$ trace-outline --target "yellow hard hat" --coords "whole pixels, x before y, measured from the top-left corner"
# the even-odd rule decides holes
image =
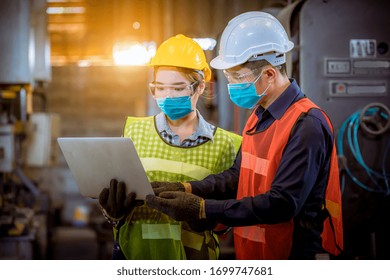
[[[198,43],[192,39],[180,34],[165,40],[167,41],[163,42],[157,50],[156,54],[151,60],[149,64],[151,66],[172,66],[192,69],[199,70],[203,72],[205,81],[210,81],[211,77],[211,71],[206,59],[204,52]]]

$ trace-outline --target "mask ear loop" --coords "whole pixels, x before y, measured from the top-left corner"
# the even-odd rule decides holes
[[[266,95],[266,91],[267,91],[271,84],[272,83],[268,82],[268,86],[266,88],[259,96],[261,96]],[[256,83],[263,74],[264,73],[264,69],[262,69],[262,71],[258,78],[253,82]]]
[[[268,86],[266,88],[260,95],[258,93],[258,96],[262,96],[266,95],[266,92],[270,86],[271,83],[268,83]]]
[[[252,83],[255,85],[263,74],[264,72],[264,70],[262,70],[261,73]],[[266,88],[263,92],[263,93],[259,95],[259,94],[256,95],[260,96],[265,95],[265,93],[268,89],[270,87],[270,83],[268,81],[268,86]]]
[[[271,84],[272,83],[268,83],[268,85],[264,91],[264,92],[267,91]]]

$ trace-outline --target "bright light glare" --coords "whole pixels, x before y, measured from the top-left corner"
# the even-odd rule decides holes
[[[156,53],[156,43],[154,42],[150,42],[148,43],[147,44],[147,49],[150,56],[150,57],[154,57]]]
[[[114,64],[120,66],[139,65],[143,65],[147,64],[150,60],[150,55],[146,48],[142,44],[136,43],[130,44],[122,43],[118,43],[114,46],[113,53]]]
[[[85,13],[85,7],[48,7],[46,11],[48,15],[49,14],[80,14]]]
[[[215,48],[217,41],[215,39],[211,38],[193,38],[193,40],[197,42],[201,47],[202,49],[206,51],[207,50],[213,50]]]
[[[79,67],[88,67],[92,65],[91,61],[87,60],[79,60],[81,61],[77,61],[79,62],[77,63]]]
[[[141,26],[139,22],[135,21],[137,22],[134,22],[132,26],[134,28],[132,29],[138,30],[140,27]]]

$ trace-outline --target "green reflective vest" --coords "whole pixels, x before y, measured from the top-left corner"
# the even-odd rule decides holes
[[[156,129],[153,115],[149,117],[139,118],[128,117],[124,125],[123,137],[130,137],[133,141],[150,182],[159,181],[181,182],[202,179],[208,175],[219,173],[231,167],[241,143],[241,136],[221,129],[217,128],[214,134],[214,141],[209,141],[194,147],[183,147],[173,146],[163,141]],[[119,243],[123,252],[127,259],[217,259],[219,255],[218,239],[212,231],[198,232],[192,231],[186,222],[178,222],[160,212],[143,205],[135,208],[119,231]]]

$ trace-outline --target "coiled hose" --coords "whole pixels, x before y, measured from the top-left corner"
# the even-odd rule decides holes
[[[343,123],[340,129],[337,139],[337,149],[339,158],[345,159],[344,150],[344,135],[346,134],[348,146],[357,162],[364,170],[373,184],[369,186],[363,183],[354,176],[345,161],[343,165],[346,172],[355,183],[366,191],[379,193],[390,194],[390,190],[389,181],[390,173],[386,171],[386,161],[390,148],[390,138],[388,139],[383,156],[380,172],[374,170],[366,164],[360,150],[358,138],[358,132],[360,128],[365,132],[371,135],[380,135],[385,133],[390,127],[390,111],[384,104],[378,103],[370,103],[363,110],[359,110],[350,115]],[[342,178],[341,183],[341,189],[344,190],[345,178]],[[384,181],[385,186],[381,186],[377,181]]]

